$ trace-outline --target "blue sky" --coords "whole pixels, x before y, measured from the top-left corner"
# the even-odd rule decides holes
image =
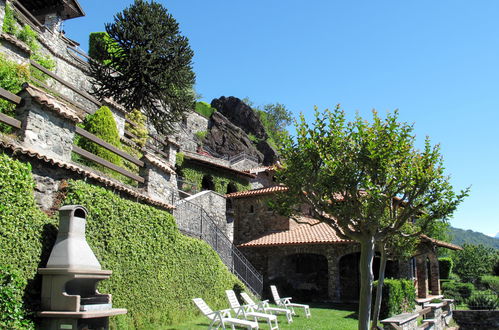
[[[179,22],[183,34],[188,37],[195,53],[194,68],[197,78],[196,89],[207,103],[219,96],[249,97],[256,105],[279,102],[284,104],[296,115],[302,112],[311,117],[314,107],[330,108],[339,103],[351,117],[358,111],[363,118],[370,118],[373,107],[382,114],[399,108],[401,120],[414,123],[419,144],[428,135],[434,143],[440,143],[446,169],[456,190],[472,185],[471,194],[459,208],[451,222],[452,226],[493,234],[499,231],[499,203],[497,199],[499,151],[499,22],[499,2],[495,1],[327,1],[262,0],[244,1],[169,0],[161,2]],[[104,30],[104,23],[112,21],[114,14],[129,5],[132,1],[113,1],[79,0],[87,16],[66,21],[64,26],[67,36],[79,42],[84,50],[88,50],[88,33]]]

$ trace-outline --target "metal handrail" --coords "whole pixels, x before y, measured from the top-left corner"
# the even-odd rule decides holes
[[[196,236],[205,241],[218,253],[221,259],[228,268],[233,273],[256,295],[261,296],[263,285],[263,277],[255,268],[233,244],[223,231],[219,227],[214,219],[200,206],[185,200],[182,200],[177,203],[174,211],[174,215],[180,230],[188,233],[192,236]]]

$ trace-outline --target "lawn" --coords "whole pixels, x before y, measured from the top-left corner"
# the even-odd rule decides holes
[[[323,329],[337,329],[346,330],[358,328],[357,321],[356,305],[334,304],[329,304],[323,303],[321,304],[311,304],[311,313],[312,317],[308,319],[304,316],[303,309],[295,309],[297,316],[293,316],[293,323],[287,325],[286,317],[282,314],[278,315],[279,329],[298,329],[302,330]],[[163,330],[200,329],[207,329],[209,325],[208,318],[201,316],[189,322],[165,328]],[[261,329],[268,329],[268,324],[262,321],[259,324]]]

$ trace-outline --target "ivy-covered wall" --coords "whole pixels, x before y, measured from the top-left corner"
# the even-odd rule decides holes
[[[111,279],[101,282],[99,288],[100,292],[113,294],[113,306],[129,310],[128,315],[113,317],[112,322],[118,328],[155,328],[189,319],[198,312],[190,299],[201,296],[214,308],[221,308],[226,305],[224,289],[243,285],[227,269],[213,250],[204,242],[184,236],[178,230],[172,215],[165,211],[146,205],[123,199],[108,190],[79,181],[70,181],[61,196],[64,204],[81,204],[89,210],[87,221],[87,239],[103,268],[114,271]],[[0,154],[0,240],[0,267],[9,267],[18,270],[29,283],[24,300],[25,309],[29,312],[39,310],[38,303],[40,295],[40,278],[36,274],[36,268],[45,266],[57,232],[58,218],[47,216],[38,209],[33,198],[33,182],[30,165],[13,159],[8,155]]]
[[[214,191],[215,191],[223,195],[227,193],[227,188],[230,182],[236,185],[237,191],[245,191],[251,189],[251,186],[248,179],[241,178],[222,170],[217,170],[213,168],[209,168],[204,166],[200,166],[186,160],[182,164],[180,170],[181,176],[187,181],[196,184],[199,189],[201,189],[203,177],[207,175],[211,176],[215,187]]]

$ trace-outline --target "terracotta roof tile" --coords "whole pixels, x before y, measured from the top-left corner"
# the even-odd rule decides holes
[[[31,50],[30,49],[25,43],[13,36],[6,33],[1,33],[0,35],[0,39],[3,39],[11,43],[19,48],[25,52],[29,54],[31,54]]]
[[[263,188],[252,190],[244,191],[227,194],[224,196],[227,198],[239,198],[243,197],[256,196],[270,194],[277,192],[286,191],[288,190],[288,188],[284,186],[275,186],[271,187]]]
[[[301,224],[291,230],[273,233],[268,234],[257,239],[239,245],[239,247],[257,247],[272,246],[289,245],[312,244],[322,244],[345,243],[352,243],[355,241],[349,240],[341,239],[330,225],[324,222],[320,222],[319,220],[306,217],[301,217],[299,221]]]
[[[146,153],[145,156],[151,163],[164,171],[171,174],[174,174],[175,172],[168,163],[165,162],[156,157],[149,153]]]
[[[422,240],[428,241],[438,246],[454,250],[463,250],[463,248],[457,245],[450,243],[442,241],[429,237],[428,236],[423,234],[423,235],[420,236]]]
[[[52,110],[61,116],[68,119],[78,123],[82,122],[82,118],[84,118],[84,114],[61,101],[55,97],[38,88],[27,83],[24,83],[22,91],[17,94],[19,95],[26,91],[35,101],[44,106],[48,109]]]
[[[144,201],[152,205],[158,206],[167,209],[174,209],[175,207],[169,204],[151,198],[137,191],[136,191],[110,179],[87,170],[77,165],[57,160],[21,146],[11,141],[7,141],[3,138],[0,138],[0,146],[4,148],[12,150],[13,154],[22,154],[30,157],[35,158],[55,166],[69,170],[78,173],[87,177],[98,181],[117,190],[125,192],[131,196]]]
[[[125,107],[116,102],[110,98],[105,98],[102,100],[105,105],[108,105],[123,113],[128,113],[128,112]]]

